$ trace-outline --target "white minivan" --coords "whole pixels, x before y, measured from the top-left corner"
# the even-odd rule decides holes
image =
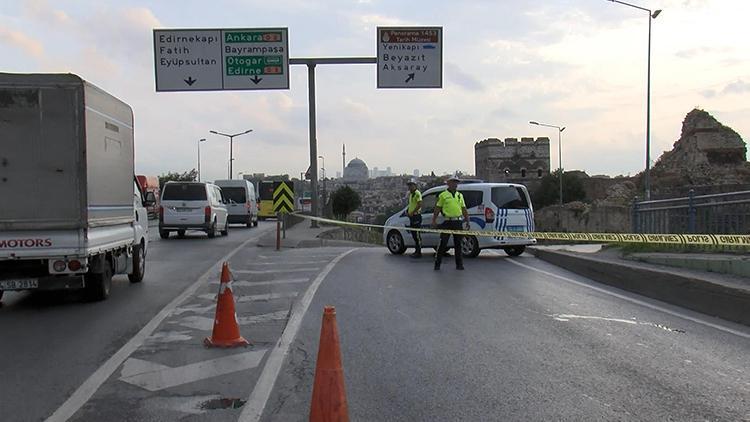
[[[248,227],[254,227],[258,225],[258,211],[257,200],[254,185],[248,180],[241,179],[237,180],[217,180],[213,183],[220,187],[225,198],[228,202],[227,206],[229,215],[229,224],[244,224]]]
[[[534,218],[532,205],[526,187],[521,184],[472,182],[458,184],[458,190],[463,194],[470,220],[470,231],[534,232]],[[462,254],[468,257],[477,257],[482,249],[503,249],[509,256],[517,256],[523,253],[527,245],[536,244],[536,239],[528,238],[472,236],[464,236],[462,243]],[[415,247],[412,237],[406,228],[410,224],[404,208],[386,221],[385,225],[391,227],[384,230],[384,242],[392,254],[402,254],[410,247]],[[447,185],[429,189],[423,193],[422,220],[422,228],[429,228],[438,195],[447,189]],[[439,244],[439,233],[421,233],[423,246],[437,248]],[[441,215],[437,222],[442,223],[443,219]]]
[[[184,236],[187,230],[198,230],[206,232],[209,238],[213,238],[219,230],[223,236],[228,235],[229,222],[226,200],[223,196],[220,188],[214,184],[199,182],[167,182],[162,190],[161,205],[159,211],[159,232],[162,239],[167,239],[172,231],[176,231],[180,237]]]

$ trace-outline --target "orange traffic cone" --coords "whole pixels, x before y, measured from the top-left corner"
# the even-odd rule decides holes
[[[229,265],[225,262],[223,264],[215,317],[213,329],[211,337],[204,339],[204,344],[209,347],[232,347],[245,346],[250,343],[240,335],[239,328],[230,281]]]
[[[349,422],[348,411],[340,349],[335,307],[327,305],[324,310],[312,397],[309,421],[313,422],[326,421],[336,421]]]

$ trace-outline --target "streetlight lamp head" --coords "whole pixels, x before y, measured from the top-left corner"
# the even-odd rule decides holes
[[[560,132],[563,132],[566,128],[567,127],[562,127],[561,129],[560,127]]]
[[[200,140],[199,138],[199,142],[204,142],[207,140],[205,138],[201,138]]]
[[[651,16],[654,19],[663,11],[660,9],[658,9],[654,11]]]
[[[210,130],[209,132],[213,134],[218,134],[218,132],[214,130]]]
[[[246,131],[241,134],[246,134],[251,132],[254,130],[250,129]]]
[[[535,125],[539,125],[539,123],[535,121],[529,121],[530,124]]]

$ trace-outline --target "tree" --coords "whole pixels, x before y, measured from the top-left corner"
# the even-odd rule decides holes
[[[197,181],[197,169],[192,169],[189,171],[181,173],[177,172],[169,172],[158,176],[159,180],[160,188],[162,190],[166,182],[171,181]]]
[[[540,209],[549,205],[554,205],[559,203],[559,189],[560,171],[556,170],[555,172],[547,175],[542,178],[539,188],[533,192],[533,204],[535,208]],[[582,183],[579,177],[575,174],[569,172],[563,174],[563,199],[565,203],[576,201],[583,201],[587,198]]]
[[[359,194],[350,187],[348,186],[342,186],[331,194],[331,200],[333,213],[336,218],[340,220],[345,220],[347,216],[361,206],[361,200]]]

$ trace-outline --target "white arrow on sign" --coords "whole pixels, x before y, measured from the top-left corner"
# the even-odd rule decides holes
[[[120,380],[153,392],[201,380],[257,367],[268,349],[262,349],[195,363],[177,367],[172,367],[131,357],[125,361],[122,368]]]

